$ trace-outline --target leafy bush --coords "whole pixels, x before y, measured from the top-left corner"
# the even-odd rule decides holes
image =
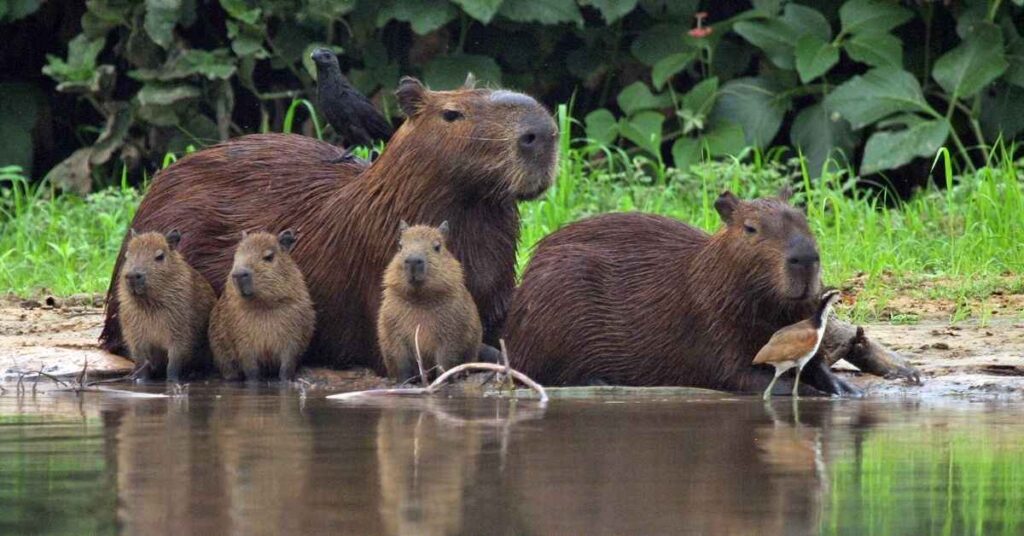
[[[1018,30],[1024,21],[1023,0],[967,0],[951,3],[880,0],[723,1],[673,0],[228,0],[90,0],[65,57],[50,57],[45,70],[63,92],[81,95],[104,120],[91,146],[77,151],[54,170],[53,183],[85,189],[91,175],[106,174],[116,158],[154,162],[161,154],[247,132],[280,128],[289,102],[296,96],[309,96],[314,83],[308,53],[314,46],[334,45],[355,85],[393,111],[390,93],[400,74],[420,75],[434,88],[453,87],[471,70],[480,80],[526,90],[551,104],[572,100],[590,138],[607,143],[628,142],[633,150],[683,167],[700,159],[739,154],[745,147],[789,144],[806,154],[812,176],[817,176],[827,161],[858,164],[862,173],[893,169],[949,143],[967,166],[986,152],[973,149],[1024,130],[1024,42]],[[38,5],[28,0],[0,0],[0,16],[16,5]]]

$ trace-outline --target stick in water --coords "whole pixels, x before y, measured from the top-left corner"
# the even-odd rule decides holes
[[[422,357],[420,351],[419,341],[418,337],[420,329],[420,324],[417,324],[414,334],[414,341],[416,357],[421,379],[421,385],[426,386],[428,385],[427,375],[423,363]]]

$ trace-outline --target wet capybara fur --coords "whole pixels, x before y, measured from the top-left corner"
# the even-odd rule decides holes
[[[182,236],[176,229],[164,235],[157,232],[136,233],[133,228],[129,234],[123,260],[118,273],[118,298],[122,308],[118,320],[131,358],[136,364],[136,374],[139,379],[164,376],[170,381],[178,382],[188,374],[198,374],[209,370],[210,358],[206,330],[211,309],[217,299],[211,286],[176,250]]]
[[[297,239],[291,230],[285,230],[277,236],[264,232],[244,234],[235,251],[234,262],[223,292],[213,309],[210,320],[209,337],[216,365],[225,379],[238,381],[243,373],[247,381],[261,380],[269,369],[282,381],[293,381],[300,358],[313,338],[315,322],[314,308],[301,271],[289,254]]]
[[[245,136],[190,154],[157,174],[134,219],[136,228],[180,228],[185,235],[179,250],[220,292],[232,262],[231,249],[242,229],[293,229],[303,238],[290,253],[303,272],[317,308],[317,329],[309,353],[310,363],[338,366],[368,365],[383,373],[376,338],[376,319],[381,300],[381,277],[393,254],[394,234],[401,219],[435,225],[447,220],[453,227],[447,246],[469,271],[465,282],[479,309],[487,340],[496,342],[514,289],[519,217],[516,201],[540,196],[552,182],[556,165],[556,126],[550,114],[531,97],[504,90],[470,89],[431,92],[414,79],[402,79],[396,93],[400,107],[408,117],[373,164],[354,159],[332,164],[344,152],[327,143],[299,135],[273,134]],[[124,340],[118,326],[117,280],[113,280],[108,295],[107,317],[100,341],[105,349],[122,353]],[[123,251],[116,264],[115,273],[123,261]]]
[[[726,225],[713,235],[670,218],[636,213],[602,215],[568,225],[540,241],[510,307],[506,331],[512,366],[542,383],[555,385],[599,382],[634,386],[674,385],[754,392],[764,389],[772,377],[771,368],[750,366],[751,359],[779,328],[811,316],[821,290],[819,253],[804,214],[788,204],[788,191],[779,197],[742,201],[727,191],[714,204]],[[817,389],[834,390],[823,375],[832,375],[819,357],[807,365],[810,370],[817,360],[819,370],[805,379]]]
[[[437,368],[444,370],[475,359],[481,346],[482,330],[477,308],[465,284],[462,266],[444,245],[450,227],[446,221],[437,228],[419,225],[410,228],[403,220],[400,227],[399,250],[386,269],[383,282],[384,291],[378,322],[378,338],[383,359],[389,376],[402,382],[418,374],[416,355],[417,342],[425,370]]]

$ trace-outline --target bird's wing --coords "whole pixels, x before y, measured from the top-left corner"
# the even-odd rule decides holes
[[[803,321],[778,330],[758,353],[753,360],[753,364],[771,363],[796,359],[812,349],[817,339],[817,335],[811,324]]]
[[[352,95],[351,104],[353,113],[359,120],[369,136],[375,140],[388,141],[392,134],[392,128],[385,118],[373,104],[370,100],[360,94],[356,93]]]

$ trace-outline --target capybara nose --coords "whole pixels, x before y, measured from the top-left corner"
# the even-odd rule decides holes
[[[145,283],[145,274],[138,271],[130,271],[124,275],[130,287],[134,288],[138,288],[142,287]]]
[[[422,281],[425,270],[425,260],[422,256],[416,255],[408,256],[404,261],[405,267],[411,281],[417,283]]]
[[[793,267],[812,268],[816,266],[820,263],[820,257],[817,252],[811,251],[811,252],[792,254],[787,257],[787,262]]]
[[[553,123],[550,118],[544,117],[530,120],[520,134],[518,138],[518,145],[521,151],[525,153],[530,154],[549,149],[556,132]]]
[[[232,272],[231,276],[241,295],[247,297],[253,295],[253,283],[251,270],[245,269],[240,269]]]

